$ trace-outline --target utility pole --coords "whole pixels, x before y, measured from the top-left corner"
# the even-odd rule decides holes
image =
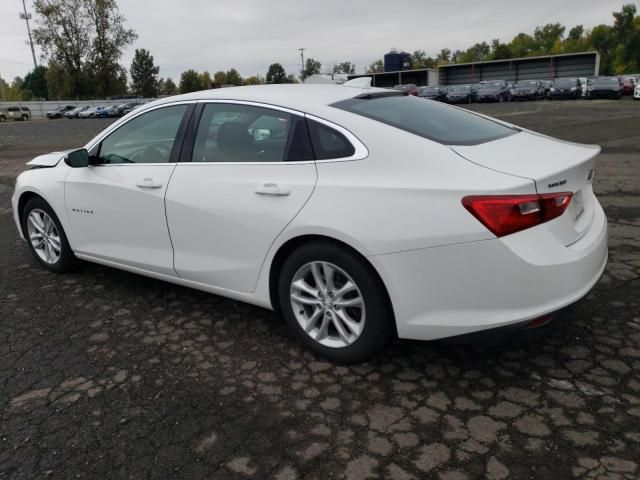
[[[299,48],[301,59],[301,68],[302,66],[301,73],[301,77],[304,82],[304,68],[305,70],[304,61],[304,50],[307,48]]]
[[[28,38],[29,36],[28,45],[30,46],[34,65],[34,69],[37,68],[37,64],[35,52],[30,29],[29,21],[32,17],[30,13],[28,13],[26,7],[25,0],[22,0],[24,13],[20,12],[20,19],[25,20],[28,32]]]

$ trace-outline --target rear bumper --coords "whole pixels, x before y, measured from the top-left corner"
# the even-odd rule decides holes
[[[556,241],[540,241],[540,236],[549,237],[544,225],[502,238],[377,256],[372,260],[378,267],[388,289],[395,313],[399,338],[426,340],[450,337],[525,322],[559,310],[579,300],[593,288],[603,273],[607,260],[607,224],[603,210],[596,201],[593,221],[587,233],[573,245],[565,246]]]

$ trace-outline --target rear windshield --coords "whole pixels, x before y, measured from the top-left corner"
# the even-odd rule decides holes
[[[375,97],[371,96],[358,97],[336,103],[331,106],[357,114],[446,145],[475,145],[511,135],[519,131],[468,111],[452,107],[436,102],[428,102],[412,96],[399,95]]]

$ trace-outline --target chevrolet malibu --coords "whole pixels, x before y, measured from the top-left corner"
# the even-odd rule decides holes
[[[372,88],[361,80],[343,85],[268,85],[204,91],[158,100],[135,110],[111,125],[81,149],[43,155],[27,163],[31,168],[18,176],[12,202],[16,225],[36,260],[47,270],[65,273],[80,259],[110,266],[258,305],[278,312],[301,342],[320,355],[337,362],[357,362],[369,357],[393,337],[427,340],[464,335],[483,330],[533,328],[585,295],[598,282],[607,261],[606,218],[592,190],[593,167],[600,148],[557,140],[465,110],[394,91]]]

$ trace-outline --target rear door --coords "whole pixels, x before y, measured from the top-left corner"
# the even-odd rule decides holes
[[[193,137],[185,141],[180,162],[173,173],[166,197],[167,219],[174,251],[174,268],[181,278],[233,291],[250,292],[254,290],[262,264],[270,247],[278,235],[302,208],[310,196],[316,183],[316,168],[303,115],[288,110],[245,103],[212,102],[200,104],[193,117],[198,119],[189,129]]]

